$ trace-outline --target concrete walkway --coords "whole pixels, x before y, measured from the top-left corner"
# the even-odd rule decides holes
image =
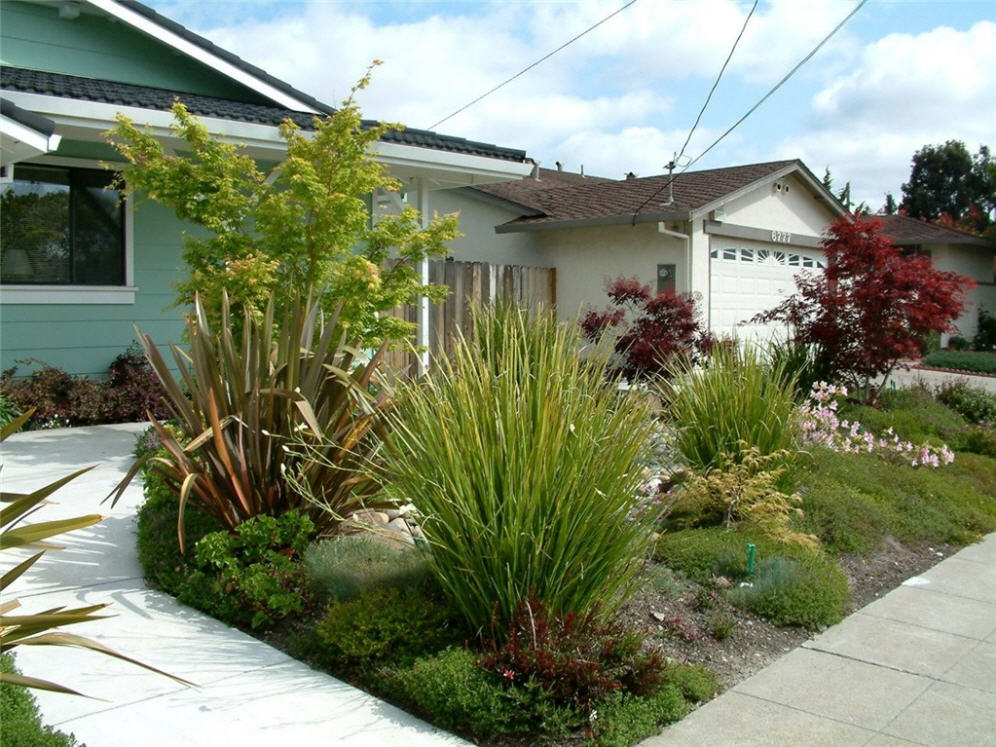
[[[992,534],[882,597],[701,708],[659,736],[643,742],[649,747],[738,745],[832,746],[861,745],[884,747],[914,744],[957,747],[996,745],[996,534]]]
[[[121,652],[198,684],[191,689],[136,667],[90,651],[50,647],[20,647],[15,651],[21,671],[72,687],[93,698],[37,692],[44,720],[94,747],[194,745],[317,745],[321,744],[433,746],[466,743],[356,689],[309,667],[262,643],[145,586],[135,552],[134,513],[142,498],[137,480],[114,510],[100,503],[126,471],[136,436],[145,426],[135,424],[19,433],[1,445],[3,468],[0,479],[4,491],[29,492],[87,465],[100,465],[56,493],[34,520],[102,513],[108,517],[96,526],[57,538],[66,549],[49,552],[3,596],[20,599],[23,612],[38,612],[58,606],[81,606],[111,601],[111,618],[74,627],[72,632],[90,637]],[[2,570],[13,567],[15,552],[4,550]]]
[[[946,384],[960,382],[981,390],[996,394],[996,377],[966,374],[966,373],[925,369],[913,368],[908,370],[902,369],[894,371],[890,376],[890,381],[900,388],[922,385],[931,390],[935,390]]]

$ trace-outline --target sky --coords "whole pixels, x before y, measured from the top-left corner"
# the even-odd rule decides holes
[[[803,67],[742,124],[690,168],[711,168],[800,157],[819,178],[829,166],[836,190],[850,180],[853,198],[878,210],[890,191],[899,199],[914,153],[925,145],[961,139],[973,154],[984,144],[996,148],[996,0],[871,0]],[[381,60],[370,87],[357,97],[366,117],[427,128],[624,5],[624,0],[466,0],[449,2],[385,0],[145,0],[158,11],[325,103],[338,105],[374,59]],[[559,160],[567,170],[615,178],[659,174],[679,151],[753,3],[742,0],[639,0],[635,4],[497,92],[434,129],[439,132],[520,149],[549,169]],[[678,167],[697,157],[800,61],[857,5],[859,0],[761,0]]]

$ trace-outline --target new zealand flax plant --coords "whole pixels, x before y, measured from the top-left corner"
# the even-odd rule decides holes
[[[649,550],[652,528],[634,515],[653,428],[647,398],[620,393],[605,355],[586,353],[576,325],[559,325],[554,317],[506,306],[477,316],[475,341],[459,337],[451,355],[438,359],[428,377],[399,384],[397,408],[391,412],[381,477],[386,494],[398,501],[413,503],[423,517],[421,525],[429,544],[430,568],[454,606],[474,628],[500,637],[524,599],[534,598],[556,613],[586,613],[595,606],[609,614],[623,598]]]
[[[176,432],[150,418],[166,454],[137,461],[113,495],[116,502],[128,481],[146,464],[163,475],[179,496],[178,535],[184,552],[183,513],[191,502],[230,529],[259,514],[278,516],[294,508],[310,516],[319,534],[328,534],[353,511],[383,505],[370,500],[376,484],[360,469],[378,442],[375,435],[388,400],[387,388],[375,376],[383,347],[365,363],[359,351],[347,343],[347,331],[338,324],[338,311],[325,319],[320,306],[309,299],[295,303],[276,320],[272,298],[261,321],[246,313],[238,342],[233,334],[228,296],[222,298],[222,328],[213,331],[199,297],[188,325],[189,352],[170,344],[177,377],[148,335],[138,332],[141,345],[165,389]],[[302,440],[313,446],[306,450],[299,448]]]
[[[25,524],[24,520],[43,507],[49,496],[77,477],[93,468],[87,467],[29,493],[0,492],[0,550],[40,550],[7,569],[4,561],[5,570],[0,580],[0,592],[4,592],[0,607],[0,653],[6,653],[19,646],[70,646],[84,648],[128,662],[187,685],[191,683],[133,659],[91,639],[63,631],[65,626],[97,621],[107,616],[97,614],[109,606],[104,603],[69,609],[59,607],[32,613],[10,614],[20,608],[20,602],[6,593],[8,588],[43,556],[46,550],[63,548],[48,541],[52,537],[96,524],[104,518],[96,514]],[[81,693],[66,686],[17,672],[0,672],[0,681],[26,687],[77,695]],[[34,413],[29,410],[0,429],[0,443],[16,432]]]

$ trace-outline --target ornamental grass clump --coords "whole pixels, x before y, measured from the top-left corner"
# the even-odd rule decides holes
[[[739,464],[752,448],[761,457],[779,452],[790,453],[796,448],[795,377],[788,372],[784,359],[768,364],[753,347],[717,346],[704,366],[696,366],[686,360],[673,365],[671,378],[660,383],[659,390],[665,406],[666,416],[674,430],[674,445],[689,466],[699,470],[720,469],[731,463]]]
[[[431,569],[453,605],[476,631],[506,626],[523,600],[531,596],[555,614],[586,613],[597,600],[604,611],[611,613],[650,550],[651,524],[628,516],[637,502],[653,427],[647,400],[621,394],[603,356],[584,354],[577,329],[559,325],[550,313],[533,316],[517,308],[481,312],[476,319],[476,343],[461,337],[448,357],[440,359],[431,375],[401,387],[397,411],[392,412],[382,477],[386,493],[397,501],[412,503],[424,517],[422,527],[429,544]]]

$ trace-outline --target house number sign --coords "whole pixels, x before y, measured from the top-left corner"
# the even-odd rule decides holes
[[[775,243],[784,243],[786,244],[791,243],[792,234],[787,232],[777,231],[772,230],[771,233],[771,241]]]

